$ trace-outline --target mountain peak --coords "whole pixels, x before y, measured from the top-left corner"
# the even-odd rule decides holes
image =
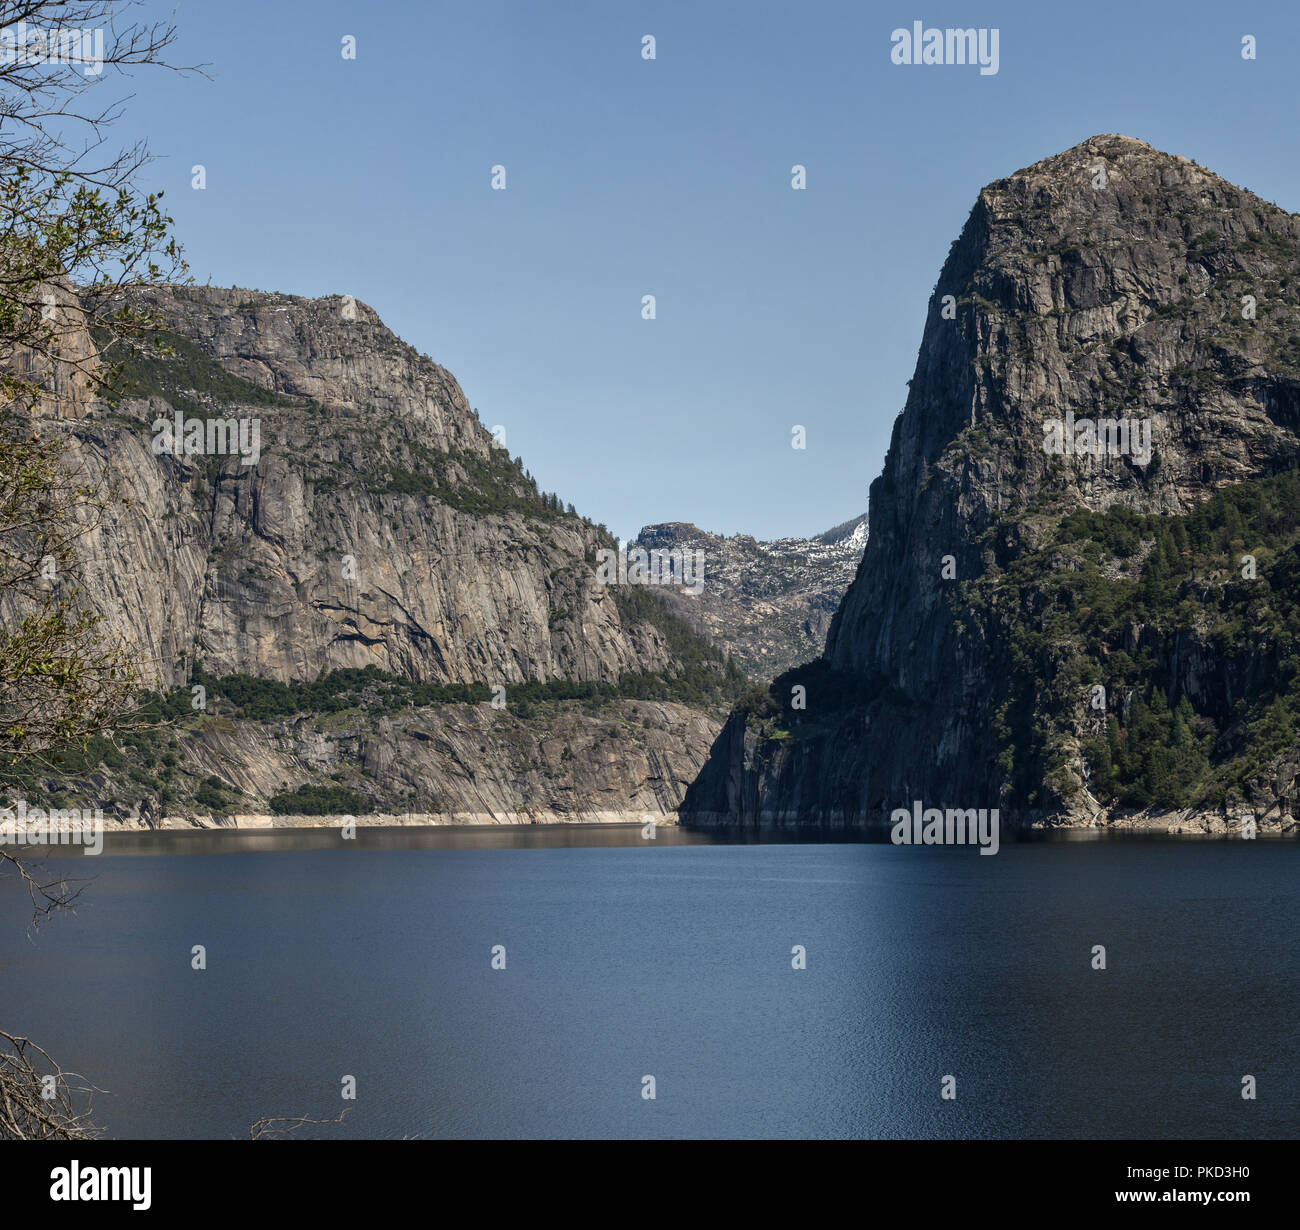
[[[1016,203],[1037,207],[1059,203],[1085,191],[1097,193],[1111,187],[1131,206],[1133,196],[1149,205],[1160,194],[1192,198],[1189,204],[1234,208],[1256,205],[1289,216],[1281,209],[1234,185],[1192,159],[1160,150],[1137,138],[1115,133],[1095,135],[1065,150],[1049,156],[985,186],[977,204],[1004,213],[1008,192]],[[1093,197],[1093,204],[1105,208],[1105,197]],[[1203,196],[1207,190],[1217,195],[1211,200]]]
[[[1191,166],[1192,160],[1162,151],[1144,141],[1122,134],[1111,133],[1094,135],[1058,153],[1049,155],[1018,171],[1011,178],[1042,172],[1055,172],[1064,164],[1076,164],[1082,161],[1099,159],[1115,161],[1134,158],[1150,161],[1172,160]]]

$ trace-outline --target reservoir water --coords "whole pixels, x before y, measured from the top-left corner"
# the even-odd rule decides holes
[[[651,843],[635,828],[362,830],[354,843],[331,831],[112,835],[102,856],[47,858],[46,869],[93,877],[77,909],[26,935],[30,905],[11,875],[0,879],[0,1028],[29,1036],[102,1089],[96,1118],[109,1137],[241,1137],[261,1116],[329,1117],[350,1106],[345,1122],[304,1133],[332,1138],[471,1137],[1294,1138],[1299,1128],[1300,842],[1122,838],[1004,843],[995,858],[974,849],[805,840],[746,843],[665,829]],[[343,1077],[356,1077],[356,1101],[341,1100]],[[207,969],[191,969],[193,946],[205,946]],[[1255,1076],[1257,1098],[1241,1098],[1243,1076]],[[943,1077],[955,1077],[956,1099],[940,1098]],[[505,946],[505,969],[492,968],[496,945]]]

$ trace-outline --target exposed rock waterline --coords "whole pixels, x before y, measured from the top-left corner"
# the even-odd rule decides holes
[[[348,823],[358,828],[385,827],[409,828],[480,827],[518,827],[540,825],[580,825],[677,826],[678,820],[675,812],[608,811],[571,813],[542,812],[532,813],[367,813],[349,817],[337,815],[289,815],[255,814],[205,815],[201,813],[161,817],[151,824],[131,817],[105,818],[105,832],[125,832],[197,830],[280,830],[304,828],[341,829]]]

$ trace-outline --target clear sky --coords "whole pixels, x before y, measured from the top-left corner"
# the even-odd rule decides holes
[[[454,0],[181,0],[176,61],[207,63],[213,80],[142,72],[118,136],[146,136],[158,158],[148,177],[164,190],[197,280],[315,296],[347,292],[370,304],[399,335],[452,371],[488,427],[500,424],[541,485],[626,537],[653,521],[688,520],[719,533],[812,534],[864,510],[911,376],[929,292],[981,185],[1102,132],[1120,132],[1187,156],[1290,210],[1300,210],[1297,107],[1300,7],[1294,0],[896,3],[780,0]],[[891,32],[913,24],[999,29],[999,69],[891,63]],[[807,190],[791,189],[794,164],[807,167]],[[506,166],[506,190],[491,190],[493,165]],[[191,189],[192,165],[205,165],[207,188]],[[657,320],[641,319],[645,294],[656,295]],[[806,427],[807,449],[791,449],[793,425]],[[1256,37],[1257,59],[1242,60],[1241,38]],[[166,17],[173,4],[146,0],[143,11]],[[356,60],[341,57],[342,36],[356,37]],[[656,36],[656,59],[641,58],[644,34]]]

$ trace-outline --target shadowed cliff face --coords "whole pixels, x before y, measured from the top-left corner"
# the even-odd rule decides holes
[[[1123,136],[1101,136],[984,188],[938,279],[905,407],[897,420],[883,472],[870,487],[870,543],[829,631],[823,664],[805,680],[808,705],[764,726],[761,713],[731,718],[683,811],[698,820],[789,819],[871,823],[918,798],[936,806],[993,807],[1027,818],[1099,814],[1084,784],[1093,770],[1079,749],[1091,730],[1075,659],[1095,659],[1105,684],[1109,657],[1125,636],[1148,637],[1146,685],[1174,704],[1190,690],[1170,637],[1197,640],[1206,719],[1224,719],[1208,701],[1207,672],[1237,701],[1251,668],[1221,655],[1206,627],[1092,628],[1097,644],[1072,644],[1051,626],[1051,600],[1024,603],[1003,584],[1018,561],[1041,557],[1035,579],[1082,564],[1055,546],[1067,513],[1124,509],[1181,521],[1222,488],[1264,479],[1295,464],[1300,404],[1300,220],[1190,163]],[[1133,423],[1129,451],[1098,455],[1051,454],[1045,424],[1105,419]],[[1020,663],[1026,624],[1046,636],[1036,663]],[[793,676],[774,684],[772,706],[788,708]],[[1136,455],[1142,429],[1150,430],[1150,456]]]

